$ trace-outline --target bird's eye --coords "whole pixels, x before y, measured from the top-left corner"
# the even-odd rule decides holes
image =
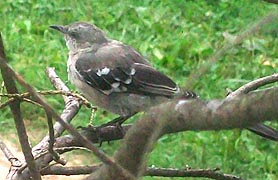
[[[69,33],[70,36],[74,38],[78,38],[79,36],[77,32],[75,31],[73,31]]]

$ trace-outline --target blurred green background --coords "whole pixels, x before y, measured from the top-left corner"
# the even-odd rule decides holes
[[[184,85],[189,74],[198,71],[211,55],[227,43],[223,36],[224,32],[235,34],[242,32],[261,18],[271,12],[278,12],[278,6],[257,0],[240,0],[236,1],[220,0],[183,1],[177,0],[168,1],[164,0],[144,0],[140,1],[134,0],[74,1],[20,0],[6,0],[0,2],[0,14],[1,20],[0,27],[4,40],[7,56],[13,68],[38,90],[54,89],[45,74],[46,67],[52,66],[63,80],[67,81],[66,64],[68,49],[67,51],[62,35],[48,28],[49,25],[58,24],[67,24],[77,21],[85,21],[95,24],[106,32],[109,37],[122,41],[132,46],[148,58],[155,67],[171,77],[180,85]],[[245,130],[229,130],[231,131],[187,132],[164,136],[159,140],[149,158],[148,163],[159,167],[168,167],[183,168],[187,165],[193,168],[213,168],[218,167],[224,172],[240,176],[249,179],[278,179],[278,146],[276,142],[266,140]],[[257,78],[275,73],[278,65],[278,20],[263,27],[258,33],[244,40],[242,44],[238,45],[231,49],[213,65],[209,69],[204,75],[194,81],[191,89],[198,93],[202,99],[206,100],[225,97],[227,93],[227,88],[234,90],[246,83]],[[31,141],[35,145],[47,132],[47,125],[45,115],[42,110],[29,104],[24,103],[22,109]],[[0,109],[0,134],[16,143],[15,131],[11,114],[8,108]],[[85,126],[89,122],[90,110],[83,107],[73,122],[75,126]],[[60,112],[65,106],[60,96],[53,97],[47,96],[47,101]],[[94,121],[99,124],[115,116],[103,111],[99,110]],[[119,145],[120,141],[109,144],[103,144],[102,149],[111,155]],[[95,158],[87,159],[91,155],[81,152],[87,156],[77,156],[85,163],[91,163]],[[143,179],[162,179],[161,177],[157,178],[146,177]],[[274,121],[271,126],[278,127]],[[74,86],[67,84],[74,90]]]

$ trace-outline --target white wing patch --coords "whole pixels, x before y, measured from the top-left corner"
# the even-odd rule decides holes
[[[118,88],[120,85],[120,83],[118,82],[114,83],[111,84],[112,88]]]
[[[133,68],[132,67],[130,75],[134,75],[136,72],[137,71]]]
[[[106,67],[102,68],[104,69],[98,69],[96,73],[98,76],[107,75],[110,71],[110,69]]]
[[[129,78],[123,82],[126,84],[130,84],[132,81],[132,80],[133,79]]]

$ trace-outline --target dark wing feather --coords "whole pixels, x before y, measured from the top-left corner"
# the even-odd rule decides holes
[[[112,68],[111,75],[114,80],[123,82],[130,78],[131,77],[122,70],[121,69],[120,67],[115,67],[113,70]]]
[[[138,53],[130,47],[122,44],[109,44],[102,47],[96,51],[86,52],[81,55],[76,62],[76,68],[78,72],[83,78],[85,82],[94,88],[107,95],[112,93],[119,92],[124,92],[129,93],[149,95],[172,96],[178,92],[178,88],[176,84],[169,78],[163,74],[149,66],[148,62]]]
[[[133,84],[134,82],[135,86],[138,86],[141,91],[147,93],[158,94],[166,96],[171,96],[176,93],[177,93],[179,89],[178,88],[177,86],[171,79],[160,72],[147,65],[135,63],[133,66],[136,72],[133,77]]]

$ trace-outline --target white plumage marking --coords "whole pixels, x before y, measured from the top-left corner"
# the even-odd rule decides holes
[[[120,85],[120,83],[118,82],[114,83],[111,84],[112,88],[118,88]]]
[[[130,78],[124,81],[125,84],[130,84],[132,81],[132,79]]]
[[[99,76],[106,75],[110,72],[110,69],[106,67],[102,68],[104,69],[98,69],[96,74]]]
[[[130,75],[134,75],[136,71],[133,67],[131,70],[131,71]]]

